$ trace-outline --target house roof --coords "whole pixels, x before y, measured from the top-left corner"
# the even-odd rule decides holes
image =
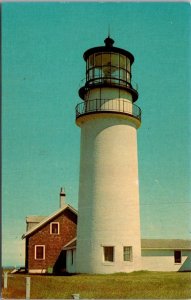
[[[42,221],[44,219],[48,217],[46,216],[27,216],[26,218],[26,222],[29,223],[38,223]]]
[[[175,239],[142,239],[141,242],[141,248],[144,249],[191,249],[191,240]]]
[[[76,248],[77,237],[75,237],[75,238],[71,240],[71,241],[64,245],[62,249],[64,250],[68,250]]]
[[[147,249],[170,249],[176,250],[177,249],[183,250],[187,250],[191,249],[191,240],[175,239],[141,239],[141,248],[142,250]],[[73,239],[65,245],[64,244],[63,250],[68,250],[76,248],[77,238],[75,238]]]
[[[68,209],[73,212],[73,213],[77,215],[78,214],[76,209],[75,209],[71,206],[69,204],[65,204],[63,207],[56,211],[52,214],[47,217],[43,218],[39,223],[30,229],[24,234],[23,233],[22,239],[26,238],[27,237],[33,233],[35,231],[44,225],[49,222],[54,218],[67,209]],[[36,217],[38,216],[33,216]]]

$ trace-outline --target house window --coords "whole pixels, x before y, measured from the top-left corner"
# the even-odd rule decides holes
[[[132,261],[132,247],[130,246],[124,246],[123,249],[123,260],[126,261]]]
[[[45,246],[43,245],[35,245],[35,259],[38,260],[44,260],[45,258]]]
[[[54,222],[50,223],[50,234],[59,234],[59,223],[57,222]]]
[[[174,262],[177,263],[181,263],[181,251],[179,250],[175,250],[174,253]]]
[[[113,262],[114,260],[114,247],[110,246],[107,246],[103,248],[104,250],[104,261],[107,262]]]

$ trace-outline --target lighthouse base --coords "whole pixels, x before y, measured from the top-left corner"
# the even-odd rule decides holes
[[[76,273],[107,274],[122,272],[130,272],[137,271],[142,269],[141,262],[141,254],[139,250],[139,245],[133,245],[131,240],[131,246],[124,246],[126,245],[130,245],[130,242],[127,240],[123,242],[119,242],[117,245],[111,242],[107,242],[101,243],[101,241],[97,241],[96,243],[92,243],[88,240],[84,241],[80,240],[78,244],[79,248],[77,248]],[[88,247],[88,253],[86,247]],[[84,252],[86,254],[84,257]],[[136,241],[133,242],[136,243]]]

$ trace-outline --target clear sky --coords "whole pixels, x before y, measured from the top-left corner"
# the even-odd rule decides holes
[[[64,185],[67,196],[67,202],[77,208],[78,196],[80,145],[80,130],[75,124],[75,105],[81,101],[77,94],[85,75],[85,63],[82,56],[87,49],[101,45],[108,34],[108,25],[116,47],[124,48],[132,53],[135,58],[132,71],[134,83],[138,83],[139,99],[136,104],[142,108],[142,125],[138,132],[139,180],[140,186],[141,231],[143,238],[191,238],[191,224],[190,217],[191,201],[190,128],[190,55],[190,3],[117,3],[113,2],[107,3],[3,3],[2,38],[3,95],[2,108],[3,139],[2,146],[3,157],[2,162],[3,183],[2,196],[3,265],[24,265],[24,242],[20,239],[25,230],[25,216],[30,215],[48,215],[59,208],[59,188]]]

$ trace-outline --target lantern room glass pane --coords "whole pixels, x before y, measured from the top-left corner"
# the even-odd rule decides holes
[[[119,54],[112,53],[111,56],[111,65],[114,66],[119,67]]]
[[[130,73],[131,69],[130,60],[127,58],[127,71],[129,71]]]
[[[101,70],[99,68],[95,68],[94,71],[94,78],[99,78],[101,76],[100,72],[101,74]]]
[[[119,56],[120,58],[120,68],[126,69],[126,56],[120,54]]]
[[[126,74],[127,76],[127,80],[126,78],[127,82],[130,82],[130,73],[127,72]]]
[[[97,67],[101,67],[102,55],[101,53],[97,53],[96,55],[95,53],[94,62],[94,66]]]
[[[88,61],[88,68],[92,68],[94,65],[94,54],[93,54],[89,56]]]
[[[111,65],[111,53],[102,53],[102,66],[106,66]]]
[[[126,79],[126,71],[124,69],[120,69],[120,79],[125,81]]]
[[[90,69],[89,71],[88,69],[87,76],[87,80],[92,80],[94,77],[94,69]]]
[[[108,63],[108,65],[106,65],[102,67],[102,71],[103,77],[109,77],[110,79],[111,75],[111,67]]]
[[[119,68],[113,68],[112,66],[111,70],[112,78],[119,78]]]

